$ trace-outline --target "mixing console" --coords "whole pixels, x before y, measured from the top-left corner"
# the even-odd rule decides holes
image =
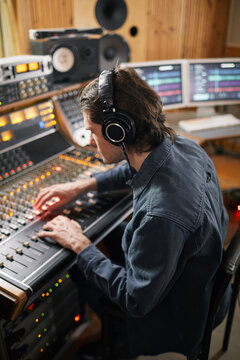
[[[111,166],[105,166],[94,149],[75,149],[54,127],[58,120],[53,102],[49,100],[33,106],[0,116],[1,139],[0,154],[0,358],[4,360],[21,359],[31,360],[52,359],[61,347],[69,331],[73,331],[74,327],[81,328],[86,321],[79,297],[79,290],[69,277],[68,271],[75,262],[75,253],[63,248],[50,238],[39,238],[37,234],[45,222],[58,214],[62,214],[78,221],[86,235],[94,242],[99,241],[132,212],[132,196],[130,192],[102,194],[91,192],[81,194],[71,202],[60,208],[54,213],[50,211],[50,206],[60,200],[56,196],[37,210],[33,206],[40,188],[54,184],[72,181],[90,176],[96,172],[108,170]],[[11,136],[7,137],[7,131]]]

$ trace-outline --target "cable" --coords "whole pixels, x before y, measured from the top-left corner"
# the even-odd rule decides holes
[[[121,147],[125,156],[126,160],[127,160],[131,176],[132,179],[134,175],[132,167],[131,167],[129,159],[127,154],[126,149],[125,143],[121,143]]]

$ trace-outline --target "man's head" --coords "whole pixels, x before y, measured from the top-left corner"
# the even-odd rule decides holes
[[[111,91],[113,107],[121,114],[123,113],[130,121],[134,128],[130,138],[126,138],[126,144],[127,148],[140,153],[150,151],[160,144],[166,134],[174,140],[174,132],[165,126],[165,117],[162,111],[162,105],[160,97],[156,94],[146,82],[141,79],[134,69],[130,68],[116,68],[106,80],[104,77],[104,85],[108,84],[110,78],[110,87],[112,80],[113,87]],[[84,88],[80,100],[80,107],[83,113],[87,112],[92,122],[102,126],[103,134],[106,123],[106,117],[104,111],[106,108],[105,99],[106,101],[106,89],[103,91],[101,90],[102,74],[100,76],[100,87],[99,84],[99,77],[92,81]],[[107,114],[109,109],[107,104]]]

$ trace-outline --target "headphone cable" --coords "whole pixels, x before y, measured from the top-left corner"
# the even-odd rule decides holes
[[[129,159],[126,151],[126,147],[124,141],[122,144],[121,142],[121,147],[122,149],[128,164],[131,176],[132,179],[134,175],[132,167],[131,167]]]

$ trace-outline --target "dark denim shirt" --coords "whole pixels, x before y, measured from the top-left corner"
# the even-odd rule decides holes
[[[116,264],[102,254],[94,245],[90,245],[78,254],[78,265],[88,279],[94,282],[108,298],[119,305],[127,313],[129,335],[132,348],[138,354],[152,355],[170,351],[190,355],[195,353],[199,347],[206,318],[214,276],[221,261],[228,220],[227,214],[224,207],[214,165],[203,149],[193,142],[178,135],[174,144],[167,138],[155,149],[151,152],[130,182],[133,192],[133,217],[126,227],[122,240],[122,246],[125,256],[125,267]],[[127,164],[96,175],[99,192],[124,188],[129,177],[129,170]]]

